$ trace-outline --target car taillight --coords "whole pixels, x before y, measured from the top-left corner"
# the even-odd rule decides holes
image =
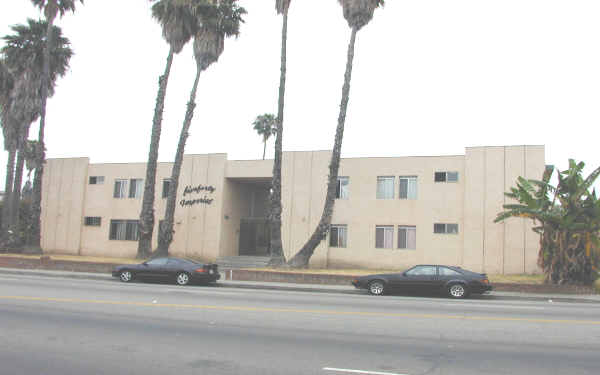
[[[202,268],[199,268],[195,270],[195,272],[204,273],[206,272],[206,270]]]
[[[489,284],[489,280],[486,278],[487,279],[482,279],[481,282],[485,284]]]

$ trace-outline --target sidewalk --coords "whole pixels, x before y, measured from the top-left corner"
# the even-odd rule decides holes
[[[363,290],[357,290],[353,286],[312,284],[306,284],[271,282],[243,281],[220,280],[216,285],[219,287],[230,288],[265,290],[273,290],[303,292],[322,293],[349,294],[366,294],[367,292]],[[554,294],[541,294],[493,291],[484,295],[471,297],[472,299],[481,300],[510,300],[533,301],[542,301],[550,303],[557,302],[600,303],[600,295],[576,295]],[[9,268],[0,268],[0,275],[16,275],[50,277],[107,281],[120,282],[107,273],[101,273],[62,271],[36,270]]]

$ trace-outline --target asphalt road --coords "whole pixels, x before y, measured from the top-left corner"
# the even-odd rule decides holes
[[[12,275],[0,275],[0,375],[139,374],[322,374],[528,374],[600,374],[600,304],[471,300],[457,301],[441,298],[353,295],[237,289],[199,286],[179,287],[172,285],[110,282]]]

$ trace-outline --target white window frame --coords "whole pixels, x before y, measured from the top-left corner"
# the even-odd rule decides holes
[[[458,223],[434,223],[434,234],[447,234],[458,235],[459,233],[459,227]],[[445,226],[442,228],[444,228],[442,232],[436,232],[435,230],[435,226],[437,225],[441,225]]]
[[[416,226],[411,226],[401,225],[399,226],[398,227],[398,249],[407,250],[416,250]],[[400,235],[401,231],[405,231],[405,242],[404,247],[401,246],[400,239]],[[410,233],[412,233],[412,238],[414,239],[414,243],[410,246],[411,245],[409,239]]]
[[[408,200],[416,200],[418,196],[418,176],[399,176],[399,199]],[[406,197],[401,197],[402,190],[401,186],[403,181],[406,181],[407,186]]]
[[[376,199],[394,199],[395,193],[395,176],[378,176],[377,178],[376,195]],[[391,192],[388,191],[389,187],[384,184],[391,181]],[[380,186],[384,188],[385,189],[380,189]],[[384,185],[380,185],[381,182]]]
[[[128,180],[126,179],[115,179],[115,183],[113,193],[113,197],[118,199],[122,199],[127,197],[128,191],[127,189],[128,185]],[[119,189],[117,192],[117,184],[121,184],[119,185]]]
[[[340,176],[342,177],[338,177],[337,181],[336,192],[336,199],[348,199],[349,197],[349,177],[345,176]],[[344,184],[345,181],[345,186]]]
[[[329,243],[329,247],[340,248],[347,248],[348,232],[347,225],[343,224],[336,224],[330,226],[330,233],[329,231],[330,238]],[[333,228],[335,230],[337,237],[337,245],[332,245]]]
[[[140,178],[132,178],[134,179],[130,179],[129,198],[138,199],[142,197],[144,185],[143,182],[144,180]]]
[[[434,174],[434,182],[437,183],[458,183],[459,181],[459,172],[457,171],[436,171]],[[440,174],[441,173],[445,174],[444,175],[444,180],[442,181],[436,181],[435,176],[436,174]],[[450,176],[454,176],[451,179]]]
[[[375,238],[375,249],[393,249],[394,239],[394,225],[377,225],[375,229],[376,229]],[[377,232],[383,229],[383,246],[378,246],[377,239]]]

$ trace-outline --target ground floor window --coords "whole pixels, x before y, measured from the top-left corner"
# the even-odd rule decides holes
[[[347,248],[347,225],[331,225],[330,232],[330,247],[334,247]]]
[[[398,226],[398,248],[401,249],[412,249],[412,250],[416,249],[416,226]]]
[[[393,249],[393,238],[394,226],[376,226],[376,242],[375,247],[380,248]]]
[[[138,220],[111,220],[110,227],[109,240],[123,240],[138,241]]]

